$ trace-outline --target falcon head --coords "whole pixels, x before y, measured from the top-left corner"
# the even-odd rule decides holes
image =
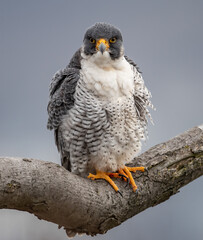
[[[83,42],[84,44],[84,53],[87,55],[93,55],[98,53],[103,55],[105,54],[110,55],[111,59],[113,60],[117,59],[122,56],[124,51],[123,48],[123,41],[122,36],[120,30],[113,26],[113,25],[105,23],[97,23],[91,27],[86,31]]]

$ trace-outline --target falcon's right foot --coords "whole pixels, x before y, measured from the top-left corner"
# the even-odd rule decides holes
[[[122,195],[120,191],[119,190],[119,189],[112,179],[111,180],[110,176],[113,177],[121,178],[121,176],[119,176],[119,173],[111,173],[99,171],[97,170],[95,175],[90,173],[89,172],[88,178],[93,179],[91,180],[99,179],[103,179],[107,181],[114,189],[117,192]]]

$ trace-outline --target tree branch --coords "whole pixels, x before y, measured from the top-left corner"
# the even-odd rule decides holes
[[[180,188],[203,174],[203,125],[194,128],[164,143],[155,146],[135,159],[132,165],[136,166],[141,165],[145,166],[149,169],[143,173],[135,173],[134,176],[139,192],[135,194],[130,186],[125,187],[126,184],[120,180],[115,180],[123,194],[123,198],[113,190],[110,185],[103,180],[93,181],[75,175],[69,172],[62,167],[54,163],[33,159],[5,157],[0,158],[0,208],[15,209],[25,211],[32,213],[39,218],[52,222],[64,227],[69,236],[75,232],[93,235],[98,233],[102,234],[149,207],[154,206],[166,200]]]

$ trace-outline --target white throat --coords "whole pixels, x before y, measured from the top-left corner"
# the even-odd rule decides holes
[[[128,96],[134,92],[134,88],[133,73],[132,69],[130,65],[126,60],[124,56],[122,56],[116,60],[112,60],[108,52],[106,50],[104,53],[98,52],[92,55],[86,55],[82,52],[81,69],[82,78],[86,85],[88,89],[92,90],[95,94],[99,97],[110,99],[117,99],[124,96]]]

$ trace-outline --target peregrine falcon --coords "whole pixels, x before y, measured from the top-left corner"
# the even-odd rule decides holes
[[[104,23],[97,23],[86,31],[84,38],[82,47],[77,50],[67,67],[57,72],[52,79],[50,86],[50,99],[47,107],[49,116],[48,121],[47,128],[51,130],[54,129],[56,145],[60,153],[62,165],[68,170],[83,177],[88,176],[92,180],[100,178],[109,182],[116,192],[120,192],[112,177],[122,178],[130,183],[135,192],[137,187],[131,173],[139,170],[144,172],[144,167],[127,167],[126,164],[131,162],[141,149],[141,140],[145,139],[147,123],[147,117],[151,119],[148,107],[154,108],[150,101],[151,95],[144,84],[141,74],[136,64],[131,59],[124,55],[123,39],[120,30],[110,24]]]

